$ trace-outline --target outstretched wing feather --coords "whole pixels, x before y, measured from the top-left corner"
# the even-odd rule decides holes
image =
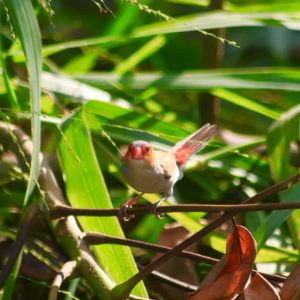
[[[174,146],[171,151],[175,156],[178,165],[180,166],[185,165],[186,162],[189,157],[204,147],[209,140],[215,135],[216,129],[216,125],[212,125],[208,123],[199,129],[198,130],[176,144]]]

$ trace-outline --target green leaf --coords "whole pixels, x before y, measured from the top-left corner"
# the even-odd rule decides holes
[[[274,123],[269,133],[267,143],[271,170],[275,181],[281,181],[295,174],[297,174],[298,170],[290,164],[290,143],[295,140],[298,141],[300,138],[300,105],[294,107],[282,115],[278,121]],[[265,242],[270,236],[282,223],[288,219],[292,212],[291,210],[284,210],[280,211],[274,211],[267,217],[265,221],[258,229],[255,234],[258,249],[263,246]],[[300,182],[290,188],[281,192],[279,196],[281,202],[292,202],[299,201],[300,187]],[[291,224],[294,235],[295,244],[298,244],[298,237],[295,236],[297,230],[300,230],[299,214],[296,210],[292,215]]]
[[[40,108],[40,102],[41,92],[40,81],[42,68],[41,41],[39,28],[32,4],[30,0],[4,0],[4,4],[8,9],[15,31],[20,40],[26,59],[29,78],[29,82],[31,101],[32,123],[32,132],[33,152],[31,162],[29,181],[27,187],[24,202],[25,206],[28,202],[29,198],[35,186],[39,174],[40,156],[39,158],[40,152],[41,135]]]
[[[81,83],[66,76],[59,74],[59,75],[47,72],[42,72],[42,85],[43,89],[72,97],[75,101],[80,102],[85,102],[90,99],[105,101],[110,101],[112,98],[110,94],[104,91],[85,84]]]
[[[268,151],[270,159],[270,165],[272,174],[276,181],[284,180],[286,178],[295,174],[296,170],[290,164],[290,158],[291,154],[290,147],[290,143],[294,140],[296,141],[300,139],[300,105],[297,105],[282,115],[278,121],[272,127],[269,133],[268,138]]]
[[[17,278],[21,264],[23,256],[23,249],[22,249],[18,256],[17,260],[16,261],[12,270],[8,276],[8,277],[3,288],[3,295],[1,299],[4,300],[9,300],[13,298],[13,294],[14,290],[15,282]]]
[[[54,43],[43,47],[42,52],[42,56],[45,57],[64,51],[68,49],[78,48],[90,46],[95,45],[117,45],[123,43],[128,40],[124,37],[120,36],[99,36],[101,37],[97,37],[77,40],[68,41],[61,43]],[[16,62],[20,62],[24,61],[24,57],[22,52],[17,49],[11,49],[7,54],[8,56],[12,56]]]
[[[124,34],[131,28],[129,27],[135,26],[135,22],[139,21],[140,14],[140,10],[136,7],[132,5],[128,5],[127,3],[121,3],[116,3],[116,5],[119,4],[118,10],[118,14],[117,18],[113,19],[107,27],[107,29],[105,33],[105,35],[119,35]],[[143,0],[143,4],[148,4],[152,2],[152,0]]]
[[[299,258],[298,251],[294,250],[289,250],[278,247],[263,246],[259,251],[256,257],[256,263],[270,263],[281,262],[285,263],[290,262],[298,262]]]
[[[9,100],[10,104],[13,109],[18,110],[20,109],[19,106],[18,100],[12,83],[11,80],[7,71],[5,58],[4,58],[3,54],[2,43],[2,36],[0,36],[0,59],[2,68],[2,72],[3,80],[6,90],[7,96]]]
[[[256,231],[254,235],[255,239],[257,243],[257,249],[262,248],[269,237],[273,234],[274,230],[280,226],[284,222],[287,220],[292,212],[292,210],[281,210],[277,211],[274,211],[268,215],[268,216]],[[281,202],[300,202],[298,197],[300,193],[300,182],[291,187],[291,188],[280,193],[280,198]]]
[[[86,114],[89,126],[95,129],[100,129],[99,124],[103,125],[108,123],[109,126],[114,125],[126,125],[126,127],[131,127],[140,129],[145,130],[151,130],[152,133],[156,132],[158,134],[170,135],[170,137],[178,136],[181,137],[185,136],[189,131],[182,126],[174,124],[171,124],[149,115],[142,111],[135,110],[133,107],[128,107],[112,103],[108,103],[99,101],[88,101],[84,107],[84,110]],[[95,116],[103,117],[95,120]]]
[[[186,71],[178,73],[145,72],[141,73],[135,72],[135,75],[122,77],[108,72],[93,72],[85,74],[79,74],[72,76],[72,78],[109,90],[116,90],[117,84],[122,84],[129,88],[139,90],[143,90],[153,86],[163,89],[176,90],[192,90],[196,91],[217,88],[240,89],[262,89],[273,90],[296,91],[300,91],[300,86],[298,78],[300,77],[300,70],[295,68],[250,68],[246,69],[229,69],[207,70],[200,70]]]
[[[168,0],[166,1],[180,4],[190,5],[203,6],[208,6],[209,4],[209,0]]]
[[[90,71],[93,67],[96,64],[98,55],[96,52],[91,51],[83,55],[81,54],[72,58],[72,59],[68,61],[68,63],[63,66],[62,71],[69,74],[76,73],[80,70],[82,73]]]
[[[59,161],[65,178],[67,196],[70,203],[73,207],[106,208],[112,208],[111,202],[102,173],[97,161],[90,134],[85,124],[85,119],[83,114],[79,112],[63,123],[61,136],[58,146]],[[134,275],[137,271],[133,257],[129,248],[122,246],[106,244],[92,247],[98,261],[104,269],[116,283],[120,283]],[[116,217],[101,218],[79,217],[79,221],[85,232],[97,232],[124,238],[121,228]],[[148,297],[144,286],[141,282],[134,290],[134,294],[141,296]]]
[[[143,46],[121,63],[115,68],[114,72],[121,76],[131,70],[136,66],[142,61],[156,52],[162,47],[166,44],[166,38],[163,36],[156,36]]]
[[[269,13],[274,12],[282,12],[286,13],[291,12],[298,12],[300,9],[300,5],[298,0],[291,0],[287,2],[277,1],[279,2],[272,0],[274,1],[264,1],[263,3],[259,3],[249,4],[247,2],[243,3],[228,3],[228,5],[225,5],[225,9],[230,11],[241,12],[265,12]]]
[[[140,27],[133,31],[133,37],[141,37],[160,34],[165,34],[201,30],[207,30],[221,28],[257,26],[268,26],[271,21],[279,25],[288,27],[293,26],[297,29],[300,18],[300,14],[297,12],[291,12],[287,13],[281,12],[254,12],[236,13],[222,11],[212,12],[193,15],[189,15],[177,18],[173,21],[165,21],[154,23]]]
[[[279,118],[280,114],[275,111],[268,108],[263,105],[256,102],[250,99],[227,90],[223,89],[214,89],[211,93],[216,96],[222,99],[232,103],[240,106],[251,111],[253,111],[265,116],[269,117],[269,118],[277,120]]]

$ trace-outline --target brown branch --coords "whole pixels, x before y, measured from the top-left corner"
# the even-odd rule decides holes
[[[292,203],[276,203],[254,204],[237,204],[233,205],[195,204],[182,204],[176,205],[162,206],[157,208],[157,213],[165,213],[188,212],[233,212],[240,213],[238,212],[261,211],[283,210],[290,209],[300,209],[300,202],[294,202]],[[103,217],[114,216],[118,216],[120,209],[116,208],[108,209],[99,209],[79,208],[75,208],[68,206],[58,206],[53,208],[51,212],[51,218],[54,219],[71,215],[76,216],[99,216]],[[149,214],[153,214],[151,205],[136,205],[131,208],[127,209],[128,214],[138,215]]]
[[[158,271],[154,271],[149,275],[160,280],[159,281],[161,284],[162,282],[167,284],[170,286],[175,287],[184,291],[189,292],[193,292],[197,291],[198,287],[198,286],[193,285],[178,279],[176,279]]]
[[[128,280],[120,284],[113,289],[111,293],[111,300],[120,300],[126,298],[137,283],[154,270],[162,265],[166,262],[171,258],[179,253],[185,249],[189,246],[198,241],[215,229],[234,216],[236,214],[233,212],[228,212],[221,217],[212,222],[188,238],[178,245],[161,256],[145,267],[138,273],[132,277]],[[299,174],[290,178],[285,181],[278,183],[272,186],[265,189],[254,196],[249,198],[242,202],[244,204],[254,203],[263,199],[271,195],[287,188],[292,184],[300,180],[300,174]]]
[[[171,248],[166,246],[154,244],[147,242],[140,241],[126,238],[124,239],[106,235],[95,233],[88,233],[84,236],[83,240],[90,245],[95,245],[107,243],[111,244],[115,244],[128,246],[135,247],[148,250],[158,252],[165,253],[173,248]],[[188,251],[183,251],[176,254],[179,256],[197,261],[205,262],[212,265],[218,262],[219,260],[211,257],[192,252]],[[256,270],[252,270],[253,273],[259,273],[267,279],[272,281],[279,282],[284,282],[286,278],[285,276],[275,275],[265,273],[257,272]]]
[[[106,235],[95,233],[87,233],[83,238],[89,245],[106,244],[115,244],[128,246],[140,248],[149,250],[157,252],[161,252],[164,253],[170,250],[171,248],[162,245],[158,245],[146,242],[130,239],[124,239]],[[192,252],[188,251],[183,251],[177,254],[179,256],[195,260],[196,261],[200,261],[205,262],[211,264],[215,264],[218,260],[207,256]]]

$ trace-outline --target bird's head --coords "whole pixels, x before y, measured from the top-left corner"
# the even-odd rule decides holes
[[[144,141],[135,141],[129,145],[126,153],[124,159],[126,163],[130,160],[129,159],[137,160],[141,160],[145,159],[149,162],[153,154],[153,150],[152,146],[148,143]]]

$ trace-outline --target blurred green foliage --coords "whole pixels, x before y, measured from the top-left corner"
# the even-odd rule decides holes
[[[68,202],[75,207],[108,208],[113,206],[118,207],[135,192],[125,184],[120,172],[121,155],[126,144],[136,139],[143,139],[164,150],[199,127],[205,118],[199,104],[210,106],[213,98],[201,99],[203,92],[220,98],[215,118],[219,129],[218,136],[200,153],[192,158],[186,169],[184,178],[176,184],[171,203],[238,203],[272,184],[299,172],[300,84],[300,41],[299,37],[300,1],[224,0],[222,10],[210,11],[209,1],[182,0],[148,1],[105,1],[110,11],[103,12],[91,1],[50,1],[32,1],[42,38],[41,55],[39,47],[39,32],[22,14],[21,8],[14,10],[15,0],[5,0],[1,10],[1,46],[0,111],[2,120],[16,124],[34,138],[35,148],[34,160],[38,159],[39,143],[37,137],[41,136],[41,151],[50,161]],[[298,211],[242,213],[238,220],[254,233],[260,250],[257,257],[257,268],[262,271],[277,272],[289,271],[292,263],[297,261],[300,248]],[[140,217],[128,224],[123,224],[123,233],[117,219],[79,218],[84,230],[101,232],[153,242],[157,242],[164,226],[177,222],[190,232],[195,232],[213,219],[214,215],[201,213],[185,214],[169,214],[163,221],[155,221],[153,216]],[[0,172],[1,215],[0,231],[13,231],[13,236],[5,236],[0,245],[1,263],[7,254],[7,247],[15,237],[19,218],[23,211],[26,188],[30,191],[35,182],[36,170],[30,178],[16,167],[9,155],[2,153]],[[35,292],[42,298],[46,297],[53,275],[45,277],[45,258],[55,259],[46,251],[36,251],[34,246],[26,245],[26,251],[14,289],[15,299],[21,299],[24,291]],[[116,282],[123,281],[137,271],[130,249],[106,245],[93,248],[98,261]],[[198,247],[200,253],[220,257],[225,245],[226,227],[207,237]],[[205,69],[208,40],[217,40],[224,53],[218,68]],[[64,285],[63,289],[69,297],[73,293],[81,299],[92,299],[96,297],[83,279],[76,287]],[[299,184],[265,201],[299,201]],[[34,242],[47,240],[51,247],[57,246],[48,230],[44,227],[34,233]],[[223,44],[215,31],[201,32],[225,27],[225,39]],[[142,263],[149,262],[149,254],[132,251]],[[144,195],[142,202],[156,202],[159,195]],[[158,293],[149,278],[146,282],[148,293]],[[146,297],[145,287],[141,284],[134,292]],[[197,265],[197,275],[202,278],[206,270]],[[31,1],[26,0],[27,10],[32,14]],[[39,190],[30,200],[40,201]],[[35,257],[34,266],[25,263]],[[47,268],[56,269],[53,261]],[[40,66],[40,54],[43,58],[41,73]],[[39,88],[43,94],[39,100]]]

